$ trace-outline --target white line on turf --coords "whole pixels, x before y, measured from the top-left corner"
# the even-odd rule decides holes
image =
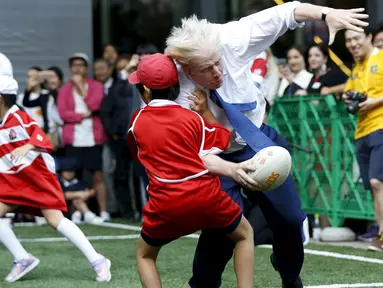
[[[91,241],[98,240],[117,240],[134,239],[138,239],[140,235],[141,234],[134,234],[130,235],[117,235],[97,236],[88,236],[87,239]],[[38,238],[20,239],[19,238],[20,242],[34,243],[51,242],[63,242],[67,241],[67,239],[63,237],[53,237],[51,238]]]
[[[320,256],[327,257],[331,257],[341,259],[352,260],[356,261],[372,263],[383,264],[383,260],[381,259],[371,258],[359,256],[344,254],[332,252],[316,250],[309,249],[305,249],[305,254],[315,255]],[[100,226],[117,228],[129,230],[140,231],[142,227],[136,226],[123,224],[111,223],[103,223],[101,224],[97,224]],[[197,234],[192,234],[184,237],[191,238],[197,238],[200,236]],[[260,248],[267,248],[269,249],[273,247],[270,245],[261,245]]]
[[[305,288],[355,288],[374,287],[383,287],[383,283],[373,283],[365,284],[359,283],[361,284],[333,284],[327,285],[309,286],[305,286]]]

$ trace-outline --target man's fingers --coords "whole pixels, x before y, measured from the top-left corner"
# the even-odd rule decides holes
[[[350,23],[356,26],[368,27],[366,26],[370,25],[366,22],[362,21],[358,19],[353,18],[353,19],[350,20]]]
[[[365,8],[352,8],[354,9],[349,9],[350,12],[355,13],[359,13],[365,11]]]
[[[368,19],[369,17],[369,15],[367,14],[361,14],[357,13],[359,14],[351,14],[351,17],[355,19]],[[368,24],[366,21],[365,24],[366,22],[368,26]]]

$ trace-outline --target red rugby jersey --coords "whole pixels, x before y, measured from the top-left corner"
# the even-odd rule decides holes
[[[200,157],[209,154],[216,154],[220,153],[226,149],[229,143],[230,137],[230,132],[218,123],[212,125],[207,123],[201,116],[194,112],[187,109],[183,108],[173,101],[165,100],[153,100],[144,108],[136,112],[132,119],[131,126],[128,136],[129,145],[133,155],[136,156],[146,169],[149,177],[155,177],[158,181],[166,183],[178,183],[193,179],[205,174],[208,172]]]

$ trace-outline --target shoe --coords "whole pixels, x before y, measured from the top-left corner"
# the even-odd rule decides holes
[[[370,227],[367,231],[367,232],[359,236],[358,235],[358,240],[366,242],[372,242],[379,234],[379,228],[378,224],[374,224],[370,226]]]
[[[36,224],[40,226],[43,225],[47,224],[47,222],[45,218],[43,217],[41,217],[35,216],[35,220]]]
[[[5,280],[8,282],[14,282],[18,280],[38,266],[40,262],[40,260],[33,256],[29,254],[29,258],[27,259],[16,260],[14,263],[10,273],[6,276]]]
[[[294,283],[289,283],[285,281],[282,278],[282,288],[303,288],[303,284],[299,275],[298,277]],[[277,265],[277,261],[275,256],[273,252],[270,257],[270,261],[274,269],[279,273]]]
[[[75,224],[77,225],[82,224],[82,215],[80,211],[75,211],[71,216],[71,221]]]
[[[84,219],[85,223],[90,224],[96,225],[99,224],[104,223],[104,219],[89,211],[84,214]]]
[[[383,252],[383,246],[382,248],[383,242],[383,234],[377,236],[373,242],[368,246],[368,250],[373,251],[379,252]]]
[[[112,276],[110,271],[111,265],[111,261],[103,256],[101,255],[100,254],[101,258],[98,260],[97,260],[92,263],[92,267],[96,273],[96,281],[99,282],[108,282],[110,281]]]
[[[105,211],[103,211],[100,213],[100,217],[103,218],[104,221],[107,222],[111,221],[110,213]]]

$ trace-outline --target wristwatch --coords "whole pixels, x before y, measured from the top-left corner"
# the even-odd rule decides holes
[[[325,22],[326,22],[326,18],[329,13],[330,13],[330,9],[328,7],[324,7],[322,10],[322,12],[321,19]]]

